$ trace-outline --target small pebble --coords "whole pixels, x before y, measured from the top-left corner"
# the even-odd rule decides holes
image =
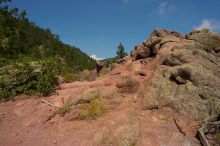
[[[24,102],[20,102],[15,105],[16,107],[20,107],[24,105]]]
[[[56,122],[53,120],[51,120],[50,123],[52,125]]]
[[[54,139],[53,144],[56,144],[58,142],[55,140]]]
[[[5,113],[0,112],[0,115],[5,115]]]

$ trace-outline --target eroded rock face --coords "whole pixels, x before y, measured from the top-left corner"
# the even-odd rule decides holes
[[[155,46],[164,42],[158,53],[163,59],[163,63],[157,62],[156,61],[157,67],[153,76],[150,81],[146,82],[143,87],[140,96],[142,100],[142,104],[143,108],[148,109],[155,109],[163,107],[171,107],[177,111],[191,115],[197,118],[204,118],[214,114],[220,113],[220,59],[218,51],[217,51],[220,45],[220,36],[215,33],[205,30],[190,33],[185,39],[180,35],[178,33],[174,35],[168,31],[164,31],[156,33],[157,31],[153,33],[154,40],[161,40],[156,42]],[[168,39],[166,38],[169,37],[169,41],[163,41]],[[155,41],[150,42],[154,43]],[[171,49],[169,50],[169,46]]]

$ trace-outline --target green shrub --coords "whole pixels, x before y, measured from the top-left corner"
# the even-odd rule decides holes
[[[210,52],[215,48],[216,48],[215,44],[214,43],[210,41],[211,42],[207,42],[204,44],[204,48],[206,52]]]
[[[0,100],[5,100],[5,101],[9,100],[15,96],[19,94],[28,94],[30,95],[36,93],[40,93],[44,95],[47,95],[52,92],[55,88],[57,84],[57,76],[60,72],[60,59],[57,57],[52,57],[54,58],[49,58],[45,60],[37,61],[30,61],[30,59],[25,58],[21,61],[20,59],[17,63],[16,61],[4,66],[0,69]]]
[[[52,92],[55,88],[57,84],[57,80],[56,76],[52,75],[54,74],[50,75],[46,74],[45,75],[41,75],[37,78],[37,82],[36,91],[43,94],[43,95],[47,95],[51,93],[51,90]]]

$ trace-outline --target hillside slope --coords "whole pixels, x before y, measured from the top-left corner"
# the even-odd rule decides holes
[[[19,94],[29,94],[40,93],[46,95],[52,92],[55,88],[57,84],[57,80],[58,74],[69,80],[74,80],[77,73],[84,70],[91,70],[95,68],[95,60],[92,59],[78,48],[65,44],[61,42],[58,35],[54,35],[49,29],[44,30],[28,20],[26,17],[26,12],[24,11],[21,12],[16,8],[9,9],[7,5],[4,1],[0,1],[0,100],[8,100]]]
[[[131,53],[131,57],[126,57],[112,68],[107,74],[100,76],[97,80],[90,82],[77,82],[61,84],[55,94],[45,98],[37,99],[31,96],[25,96],[21,95],[16,97],[14,102],[0,103],[0,145],[49,145],[67,146],[71,145],[76,146],[106,146],[131,146],[135,145],[142,146],[160,146],[164,145],[175,146],[199,146],[203,144],[196,138],[197,131],[203,124],[203,120],[210,116],[218,116],[220,112],[219,104],[220,78],[219,74],[220,64],[219,48],[220,38],[218,34],[207,31],[209,30],[195,31],[187,35],[182,35],[176,32],[160,29],[156,29],[144,43],[135,47]],[[220,140],[218,136],[219,129],[214,125],[220,122],[214,122],[210,129],[206,127],[205,135],[208,139],[209,145],[218,146]]]
[[[56,55],[62,58],[66,65],[66,67],[72,70],[78,70],[91,69],[95,68],[95,64],[94,60],[81,51],[77,47],[72,47],[63,43],[59,40],[59,36],[51,33],[50,29],[45,30],[37,26],[33,23],[29,22],[29,21],[25,16],[24,12],[19,13],[19,12],[16,8],[8,10],[1,8],[0,11],[0,46],[1,52],[0,50],[1,62],[5,59],[15,59],[25,57],[30,57],[36,60],[40,59],[44,59]]]

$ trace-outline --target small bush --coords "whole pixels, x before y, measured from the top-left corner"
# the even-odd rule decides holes
[[[80,115],[81,118],[87,120],[94,120],[101,116],[102,115],[103,115],[105,108],[105,103],[102,98],[99,97],[93,100],[88,104],[83,107],[83,110]]]
[[[76,80],[76,74],[72,72],[62,72],[61,75],[63,77],[65,81],[65,82],[70,83]]]
[[[47,95],[49,95],[54,89],[55,91],[55,88],[57,84],[57,80],[56,75],[55,77],[52,73],[51,75],[40,75],[37,79],[36,91],[40,93],[41,93],[46,96]]]
[[[212,42],[208,42],[204,44],[204,48],[206,52],[210,53],[212,50],[216,48],[215,44]]]
[[[74,104],[70,101],[66,101],[68,102],[62,107],[58,110],[58,114],[62,115],[60,116],[65,116],[65,114],[70,112],[72,108],[72,104]]]

